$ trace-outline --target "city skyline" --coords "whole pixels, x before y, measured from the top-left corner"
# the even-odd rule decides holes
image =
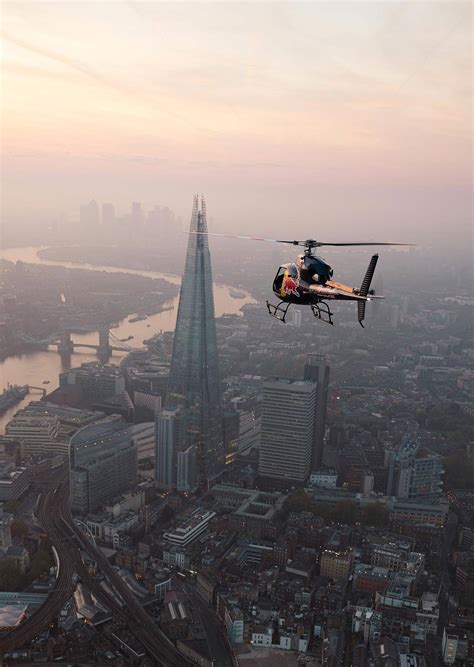
[[[473,4],[463,0],[374,2],[367,0],[255,2],[180,2],[149,0],[8,0],[2,3],[2,193],[0,215],[0,662],[181,667],[277,666],[350,667],[474,667],[474,365],[472,271],[472,108]]]

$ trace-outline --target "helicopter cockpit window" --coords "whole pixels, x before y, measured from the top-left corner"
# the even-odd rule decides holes
[[[280,292],[280,291],[282,287],[283,280],[285,273],[287,267],[283,266],[279,267],[279,268],[275,277],[273,287],[274,291]]]

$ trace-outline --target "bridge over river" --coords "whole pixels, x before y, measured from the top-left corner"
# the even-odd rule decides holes
[[[109,325],[104,325],[97,327],[97,325],[78,325],[80,326],[63,327],[59,333],[54,333],[46,338],[38,339],[26,334],[21,335],[22,340],[26,345],[41,348],[56,346],[60,354],[72,354],[75,349],[82,348],[96,350],[99,356],[109,356],[113,351],[129,352],[144,349],[146,348],[133,346],[128,343],[117,338],[110,330]],[[98,331],[99,339],[97,344],[81,341],[75,341],[71,338],[73,333],[88,333]]]

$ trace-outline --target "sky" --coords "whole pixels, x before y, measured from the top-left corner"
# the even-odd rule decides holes
[[[419,242],[425,238],[470,240],[472,217],[472,3],[456,2],[241,2],[45,2],[2,2],[2,61],[2,218],[64,213],[75,219],[81,201],[113,201],[120,213],[133,201],[166,205],[188,220],[194,192],[205,192],[213,231],[325,238],[330,241],[372,239]]]

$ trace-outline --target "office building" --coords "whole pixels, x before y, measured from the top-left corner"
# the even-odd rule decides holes
[[[7,424],[5,432],[6,436],[20,444],[22,456],[68,453],[68,442],[60,439],[59,435],[60,423],[58,417],[54,415],[38,415],[28,412],[27,409],[18,411],[12,420]]]
[[[239,448],[240,426],[240,413],[237,411],[232,411],[228,410],[223,412],[223,432],[225,452],[225,465],[231,465],[235,461]]]
[[[314,471],[320,468],[323,459],[324,439],[326,423],[326,417],[328,393],[330,370],[329,365],[324,355],[314,354],[309,354],[304,369],[304,380],[316,383],[317,387],[316,414],[314,425],[312,460],[312,470]]]
[[[324,550],[321,556],[320,571],[321,576],[326,576],[336,581],[346,581],[349,577],[351,573],[353,561],[353,550],[349,548],[342,551]]]
[[[316,408],[317,387],[315,383],[299,380],[275,379],[264,383],[262,413],[259,467],[259,477],[284,481],[290,483],[304,484],[310,475],[312,457]]]
[[[84,204],[80,206],[80,226],[82,231],[89,231],[96,232],[98,227],[100,223],[99,214],[99,208],[97,203],[95,200],[91,200],[88,204]]]
[[[98,401],[109,397],[118,395],[125,392],[125,380],[118,366],[111,364],[102,364],[98,362],[83,363],[80,367],[70,369],[59,374],[59,379],[60,387],[71,385],[79,386],[83,390],[84,397],[91,401]]]
[[[310,484],[316,486],[327,488],[336,488],[337,484],[337,479],[338,475],[335,470],[315,470],[310,476]]]
[[[109,228],[109,232],[115,224],[115,208],[113,204],[109,203],[102,203],[102,225]]]
[[[442,492],[442,477],[444,473],[441,456],[423,449],[415,438],[407,437],[397,453],[395,460],[394,493],[398,498],[407,499],[438,498]]]
[[[11,538],[11,532],[10,527],[13,521],[13,515],[4,511],[1,507],[0,509],[0,550],[6,551],[10,547],[12,543]]]
[[[174,472],[176,457],[176,452],[184,447],[186,440],[186,426],[183,412],[179,408],[174,410],[164,410],[158,417],[156,423],[156,434],[155,441],[156,445],[155,464],[155,478],[157,488],[166,491],[172,491],[175,484],[175,476]]]
[[[60,437],[69,443],[69,439],[76,431],[85,426],[101,419],[106,416],[104,412],[75,408],[65,405],[59,405],[46,401],[32,401],[26,407],[21,410],[22,414],[40,417],[56,416],[59,422],[59,431]]]
[[[301,309],[297,308],[293,308],[291,312],[291,325],[297,327],[301,327],[302,321],[302,313]]]
[[[136,448],[138,460],[152,459],[154,462],[156,453],[156,424],[153,422],[147,422],[143,423],[137,424],[131,426],[130,429],[132,441]]]
[[[436,500],[431,499],[427,499],[423,501],[397,499],[391,503],[389,511],[389,519],[392,524],[398,524],[429,525],[441,527],[445,525],[449,507],[448,502],[441,499]]]
[[[197,486],[196,482],[197,464],[196,448],[194,445],[190,445],[183,451],[177,452],[176,463],[176,490],[179,492],[192,492],[196,490]]]
[[[144,216],[140,202],[132,202],[131,215],[131,220],[133,228],[136,229],[142,227],[144,220]]]
[[[187,445],[187,420],[184,408],[177,408],[173,410],[164,410],[158,417],[156,422],[155,439],[156,446],[155,463],[155,480],[157,488],[164,491],[193,491],[196,486],[196,454],[195,445]]]
[[[16,467],[13,462],[0,462],[0,502],[15,500],[21,497],[28,487],[29,479],[28,471],[26,467]]]
[[[179,547],[185,547],[193,542],[206,531],[210,520],[214,517],[216,513],[212,511],[206,511],[201,508],[197,508],[188,519],[179,524],[174,530],[164,533],[163,538],[167,541]]]
[[[207,222],[205,201],[195,196],[194,201],[185,267],[180,290],[180,296],[166,404],[168,410],[181,406],[186,409],[188,421],[188,445],[196,445],[199,486],[204,487],[221,475],[224,465],[223,423],[214,308],[211,262],[207,234]]]
[[[137,482],[137,452],[132,440],[132,433],[129,426],[115,415],[81,429],[70,439],[70,485],[71,507],[74,512],[84,515],[98,509],[102,504],[128,489]]]

